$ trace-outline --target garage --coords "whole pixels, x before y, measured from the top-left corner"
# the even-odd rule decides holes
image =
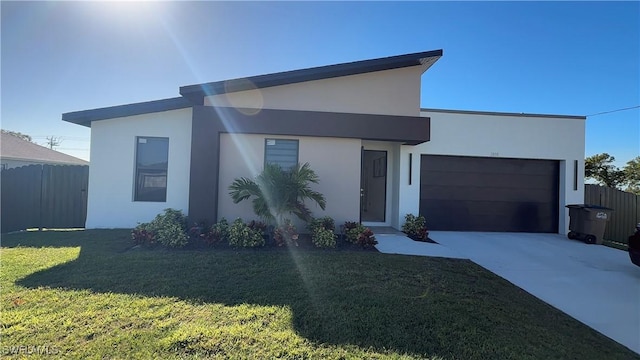
[[[420,194],[420,214],[426,217],[428,226],[430,230],[463,231],[528,232],[554,233],[558,232],[559,202],[559,162],[550,160],[515,159],[429,155],[421,155]]]

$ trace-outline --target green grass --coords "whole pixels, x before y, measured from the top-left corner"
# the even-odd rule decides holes
[[[337,359],[382,358],[478,359],[639,359],[636,354],[469,261],[432,258],[386,255],[373,252],[272,251],[248,250],[177,251],[132,249],[128,232],[120,230],[68,232],[32,232],[2,236],[0,287],[2,351],[5,356],[15,346],[47,346],[50,352],[72,358],[333,358]]]

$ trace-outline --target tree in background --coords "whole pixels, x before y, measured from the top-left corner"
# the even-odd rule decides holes
[[[32,142],[32,139],[30,135],[28,135],[18,132],[6,130],[2,129],[1,132],[7,134],[20,138],[27,141]]]
[[[625,167],[621,169],[614,165],[615,158],[607,153],[603,153],[590,156],[585,159],[585,177],[595,180],[598,184],[613,188],[623,188],[627,191],[640,194],[640,156],[628,161]]]
[[[585,177],[594,179],[599,183],[605,186],[615,188],[624,183],[624,172],[614,165],[615,158],[607,153],[602,153],[585,158]]]
[[[624,171],[627,184],[627,188],[626,191],[632,192],[636,194],[640,194],[640,156],[635,158],[627,162],[627,163],[623,170]]]

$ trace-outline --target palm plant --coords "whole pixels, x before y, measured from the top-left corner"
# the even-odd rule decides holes
[[[308,163],[298,164],[289,170],[284,170],[277,164],[266,164],[263,170],[254,180],[244,177],[236,178],[229,188],[232,199],[235,204],[252,197],[253,210],[256,214],[267,222],[278,225],[285,223],[285,215],[292,214],[305,221],[311,220],[311,212],[304,202],[309,199],[314,202],[324,210],[326,205],[325,197],[320,193],[310,188],[310,183],[318,183],[319,179]]]

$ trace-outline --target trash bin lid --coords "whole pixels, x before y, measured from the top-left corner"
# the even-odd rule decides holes
[[[582,208],[586,205],[582,204],[569,204],[571,205],[567,205],[564,207],[571,208]]]
[[[569,204],[571,205],[566,205],[567,208],[580,208],[589,209],[604,210],[615,211],[614,209],[602,206],[597,205],[583,204]]]

